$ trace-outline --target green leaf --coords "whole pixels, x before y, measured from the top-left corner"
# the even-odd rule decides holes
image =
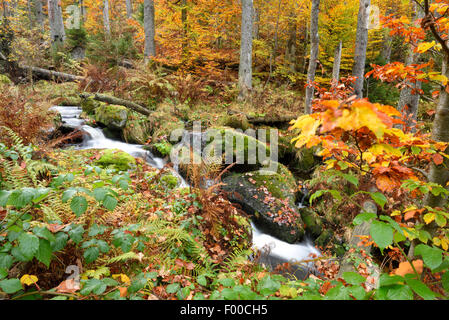
[[[442,285],[444,289],[445,290],[449,292],[449,272],[445,272],[442,276],[441,279]]]
[[[375,242],[379,247],[381,249],[383,249],[392,244],[393,240],[393,228],[389,225],[383,222],[382,222],[375,220],[371,223],[370,234]]]
[[[90,279],[85,282],[85,283],[83,287],[79,292],[83,295],[87,295],[91,293],[98,295],[103,293],[106,289],[107,288],[106,284],[102,281],[98,279]]]
[[[103,201],[108,193],[108,192],[107,188],[100,187],[93,190],[93,194],[95,199],[100,202],[101,201]]]
[[[83,232],[84,234],[84,229],[82,225],[76,225],[75,227],[68,232],[70,237],[75,244],[77,244],[82,240]]]
[[[33,233],[37,236],[41,238],[45,239],[51,242],[54,241],[55,241],[55,237],[47,227],[34,227],[33,229]]]
[[[20,235],[18,239],[19,243],[19,249],[22,255],[29,260],[31,260],[34,256],[38,250],[39,246],[39,238],[32,234],[27,233],[25,232]]]
[[[131,284],[128,288],[128,292],[131,293],[137,292],[146,286],[148,282],[147,278],[144,273],[140,273],[132,280]]]
[[[207,280],[205,276],[206,275],[199,275],[197,278],[198,285],[199,284],[203,286],[206,286],[207,284]]]
[[[85,262],[88,263],[90,263],[94,261],[98,258],[99,254],[99,248],[97,247],[91,247],[87,249],[86,249],[84,253]]]
[[[1,280],[0,283],[0,287],[5,293],[10,294],[14,293],[22,289],[22,285],[19,279],[9,279],[5,280]]]
[[[342,174],[342,177],[357,187],[358,187],[359,181],[354,175],[348,174]]]
[[[413,293],[409,286],[405,285],[396,285],[388,287],[388,289],[386,299],[391,300],[413,300]]]
[[[69,200],[76,194],[77,190],[73,188],[72,188],[65,190],[62,196],[62,202],[65,203]]]
[[[358,285],[366,282],[366,278],[355,272],[344,272],[343,275],[343,279],[350,284],[354,285]]]
[[[431,269],[433,270],[441,265],[443,257],[443,253],[441,249],[431,247],[427,245],[421,244],[419,244],[415,249],[415,254],[417,255],[421,255],[425,264]]]
[[[353,223],[355,225],[359,225],[365,221],[368,221],[378,216],[374,213],[370,212],[365,212],[358,215],[354,218]]]
[[[376,193],[369,193],[371,197],[377,204],[383,208],[386,203],[387,203],[387,199],[383,194],[379,192],[374,192]]]
[[[180,288],[180,284],[178,283],[173,283],[169,285],[166,288],[166,292],[170,294],[176,293]]]
[[[230,288],[224,288],[221,292],[222,297],[226,300],[238,300],[239,297],[237,292]]]
[[[65,246],[67,242],[69,236],[65,233],[63,232],[59,232],[55,234],[55,241],[51,242],[52,251],[55,252],[62,250]]]
[[[103,202],[103,206],[108,209],[108,210],[113,211],[117,205],[118,202],[116,198],[110,195],[107,195],[104,200]]]
[[[44,239],[39,239],[39,248],[37,252],[36,257],[39,261],[43,263],[44,263],[48,268],[50,263],[52,254],[52,249],[48,240]]]
[[[218,282],[219,283],[226,287],[231,287],[235,286],[235,281],[233,279],[227,278],[222,278],[224,279],[219,279]]]
[[[91,237],[93,237],[99,234],[103,234],[107,228],[106,226],[100,225],[100,226],[95,223],[89,228],[89,233],[87,234]]]
[[[429,289],[425,284],[418,280],[406,278],[406,281],[413,291],[424,299],[427,300],[431,300],[435,299],[436,296],[434,292]]]
[[[258,291],[263,295],[268,295],[272,294],[277,291],[280,287],[280,283],[278,281],[274,281],[271,276],[265,276],[258,284]]]
[[[0,206],[5,208],[8,201],[9,196],[11,195],[12,191],[0,190]]]
[[[78,217],[86,211],[88,206],[86,198],[82,196],[75,196],[74,198],[73,196],[71,203],[70,202],[70,207],[77,217]]]
[[[379,286],[381,287],[393,285],[403,284],[405,280],[404,279],[403,277],[396,275],[391,276],[387,274],[382,274],[380,277],[379,282]]]

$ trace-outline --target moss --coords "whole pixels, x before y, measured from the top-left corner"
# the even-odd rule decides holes
[[[227,152],[226,146],[232,145],[232,157],[233,161],[237,161],[237,155],[243,155],[243,159],[238,159],[244,162],[237,165],[242,167],[243,171],[253,170],[262,167],[265,161],[270,160],[270,148],[264,143],[253,137],[238,131],[231,128],[213,128],[208,131],[209,133],[207,150],[206,155],[210,157],[215,155],[215,152],[221,152],[225,155],[224,160],[231,156],[225,153]],[[215,135],[221,136],[221,146],[218,145],[219,140],[215,140]],[[243,145],[243,150],[237,148]],[[249,154],[249,151],[254,151],[254,154]],[[261,152],[266,157],[260,157]]]
[[[34,83],[34,90],[40,95],[49,99],[54,104],[59,105],[76,106],[81,105],[82,100],[79,95],[79,91],[77,83],[73,82],[56,83],[50,81],[42,80]]]
[[[251,126],[246,116],[242,114],[235,114],[233,115],[226,115],[222,117],[220,123],[221,125],[230,127],[236,129],[241,129],[244,131],[251,127]]]
[[[300,211],[301,217],[304,223],[306,232],[307,232],[315,238],[319,237],[322,233],[322,220],[318,215],[318,214],[309,208],[301,208]]]
[[[171,174],[166,174],[161,177],[160,182],[166,189],[173,189],[177,187],[179,183],[179,178]]]
[[[101,106],[102,105],[106,105],[103,103],[93,99],[92,97],[87,97],[89,98],[83,99],[81,101],[81,107],[83,111],[84,112],[88,115],[95,115],[95,109]]]
[[[143,119],[131,119],[129,117],[123,130],[123,137],[125,141],[129,143],[144,144],[146,143],[150,136],[150,128],[148,123]]]
[[[11,84],[12,82],[9,78],[9,77],[3,74],[0,74],[0,84]]]
[[[136,165],[136,161],[134,157],[125,152],[115,149],[109,149],[104,151],[102,155],[99,159],[94,162],[103,167],[112,167],[120,171],[124,171],[130,169]]]
[[[122,129],[125,127],[128,117],[128,111],[126,107],[115,105],[102,105],[95,109],[95,118],[96,122],[101,123],[111,129]]]

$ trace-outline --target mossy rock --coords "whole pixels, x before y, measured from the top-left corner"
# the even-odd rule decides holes
[[[157,142],[153,142],[148,145],[145,146],[145,149],[149,150],[155,156],[164,158],[170,156],[171,151],[173,147],[173,145],[167,141],[163,140],[164,141]]]
[[[323,223],[321,217],[315,212],[311,209],[306,207],[299,209],[301,217],[304,223],[305,231],[313,237],[314,239],[318,237],[322,234],[323,228]]]
[[[136,166],[136,161],[134,157],[123,151],[116,149],[106,149],[103,153],[99,159],[95,161],[96,164],[103,167],[112,167],[120,171],[125,171],[132,168]]]
[[[268,162],[272,160],[271,157],[272,157],[270,147],[265,143],[252,136],[248,135],[241,131],[226,127],[222,128],[218,127],[219,128],[212,128],[207,131],[206,142],[206,147],[202,150],[203,157],[211,158],[221,156],[223,164],[230,164],[237,161],[237,164],[233,167],[233,171],[243,172],[255,170],[267,165]]]
[[[223,116],[220,120],[220,124],[224,126],[230,127],[236,129],[240,129],[244,131],[250,128],[251,126],[247,118],[244,114],[236,114],[232,115],[227,115]]]
[[[103,105],[107,105],[104,103],[96,100],[91,97],[87,97],[89,98],[82,99],[81,102],[81,107],[84,113],[85,113],[88,115],[95,115],[95,109]]]
[[[131,119],[129,117],[123,130],[123,139],[128,143],[141,144],[145,144],[151,135],[150,130],[149,123],[142,119]]]
[[[228,196],[230,201],[240,204],[245,211],[252,216],[256,225],[263,231],[291,244],[301,240],[304,235],[303,223],[298,209],[295,203],[295,196],[296,184],[291,173],[288,175],[276,173],[269,174],[262,174],[259,170],[242,174],[236,173],[230,175],[223,179],[223,190],[228,192]]]
[[[177,187],[181,184],[181,179],[173,174],[171,173],[166,173],[161,176],[159,183],[164,189],[169,190],[175,189]]]
[[[101,105],[95,109],[95,119],[97,123],[100,123],[112,130],[119,130],[123,129],[126,125],[128,118],[128,111],[126,107],[115,105]]]

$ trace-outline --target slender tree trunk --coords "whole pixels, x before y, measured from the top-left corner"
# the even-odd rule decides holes
[[[103,0],[103,19],[105,32],[107,36],[110,36],[111,32],[110,28],[109,9],[109,1],[107,0]]]
[[[289,36],[286,48],[286,62],[291,72],[296,72],[296,49],[297,49],[296,45],[297,37],[296,38],[297,30],[296,16],[292,15],[291,14],[290,19]]]
[[[241,34],[240,54],[239,75],[239,100],[247,100],[249,96],[252,89],[252,37],[253,21],[252,17],[253,9],[253,0],[242,0],[242,11]]]
[[[254,7],[254,13],[253,11],[254,17],[253,15],[254,20],[253,25],[253,39],[259,39],[259,35],[260,19],[260,10],[258,7]]]
[[[339,80],[340,70],[341,63],[342,47],[342,42],[341,40],[335,50],[333,68],[332,79],[332,83],[337,84]]]
[[[417,115],[419,103],[420,95],[413,91],[421,90],[421,82],[417,81],[416,83],[407,82],[408,86],[402,89],[400,94],[400,98],[398,104],[398,110],[403,111],[405,115],[409,117],[409,125],[410,125],[417,120]],[[413,48],[409,46],[406,62],[407,65],[410,65],[418,63],[419,53],[414,53]],[[414,1],[410,1],[413,12],[415,12],[416,19],[420,19],[424,17],[424,12],[415,5]]]
[[[188,32],[187,13],[187,0],[182,0],[181,18],[183,31],[182,40],[182,50],[184,58],[186,58],[187,54],[188,38]]]
[[[36,18],[36,24],[42,28],[44,27],[44,22],[43,5],[42,0],[34,0],[34,11]]]
[[[355,52],[354,63],[353,67],[352,74],[356,79],[354,86],[354,94],[359,98],[363,98],[363,90],[366,56],[366,52],[368,40],[368,22],[370,10],[370,0],[359,0],[359,7],[357,27]]]
[[[59,49],[63,44],[65,40],[65,32],[62,14],[62,11],[59,0],[48,0],[48,13],[49,17],[50,31],[52,46],[55,49]]]
[[[310,31],[310,35],[311,43],[309,64],[307,76],[307,82],[305,102],[305,113],[310,114],[311,112],[311,105],[314,93],[314,88],[311,83],[315,80],[315,75],[317,63],[319,46],[318,20],[320,0],[312,0],[311,16]]]
[[[154,0],[144,0],[144,19],[145,41],[145,48],[144,55],[146,59],[156,56],[155,39],[155,15]]]
[[[86,15],[86,9],[84,5],[84,0],[79,0],[80,15],[80,19],[83,23],[85,21]]]
[[[32,11],[32,0],[27,0],[27,12],[31,28],[34,28],[35,24],[35,18]]]
[[[131,18],[133,13],[133,9],[131,0],[126,0],[126,10],[127,18],[129,19]]]

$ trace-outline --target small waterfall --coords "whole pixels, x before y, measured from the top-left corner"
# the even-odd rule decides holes
[[[110,139],[105,136],[100,128],[94,128],[85,124],[84,120],[79,118],[82,111],[79,107],[56,106],[51,109],[60,112],[64,126],[82,130],[85,134],[83,143],[77,149],[118,149],[128,153],[135,157],[139,157],[145,159],[147,163],[156,168],[160,169],[164,167],[166,163],[164,159],[154,157],[152,153],[144,149],[142,145],[130,144]],[[315,248],[310,240],[305,240],[301,243],[291,244],[280,240],[270,235],[263,233],[251,222],[253,234],[253,247],[262,251],[262,262],[266,263],[272,266],[282,263],[288,262],[299,263],[304,260],[313,259],[311,255],[320,256],[320,252]],[[181,144],[187,146],[204,149],[205,143],[203,133],[185,131],[182,137]],[[309,268],[313,266],[310,263],[305,266],[297,267],[295,273],[298,277],[305,277],[309,272]],[[187,187],[189,186],[179,173],[175,164],[173,172],[181,181],[180,187]],[[205,181],[206,185],[211,181]],[[298,206],[302,206],[301,202]]]

